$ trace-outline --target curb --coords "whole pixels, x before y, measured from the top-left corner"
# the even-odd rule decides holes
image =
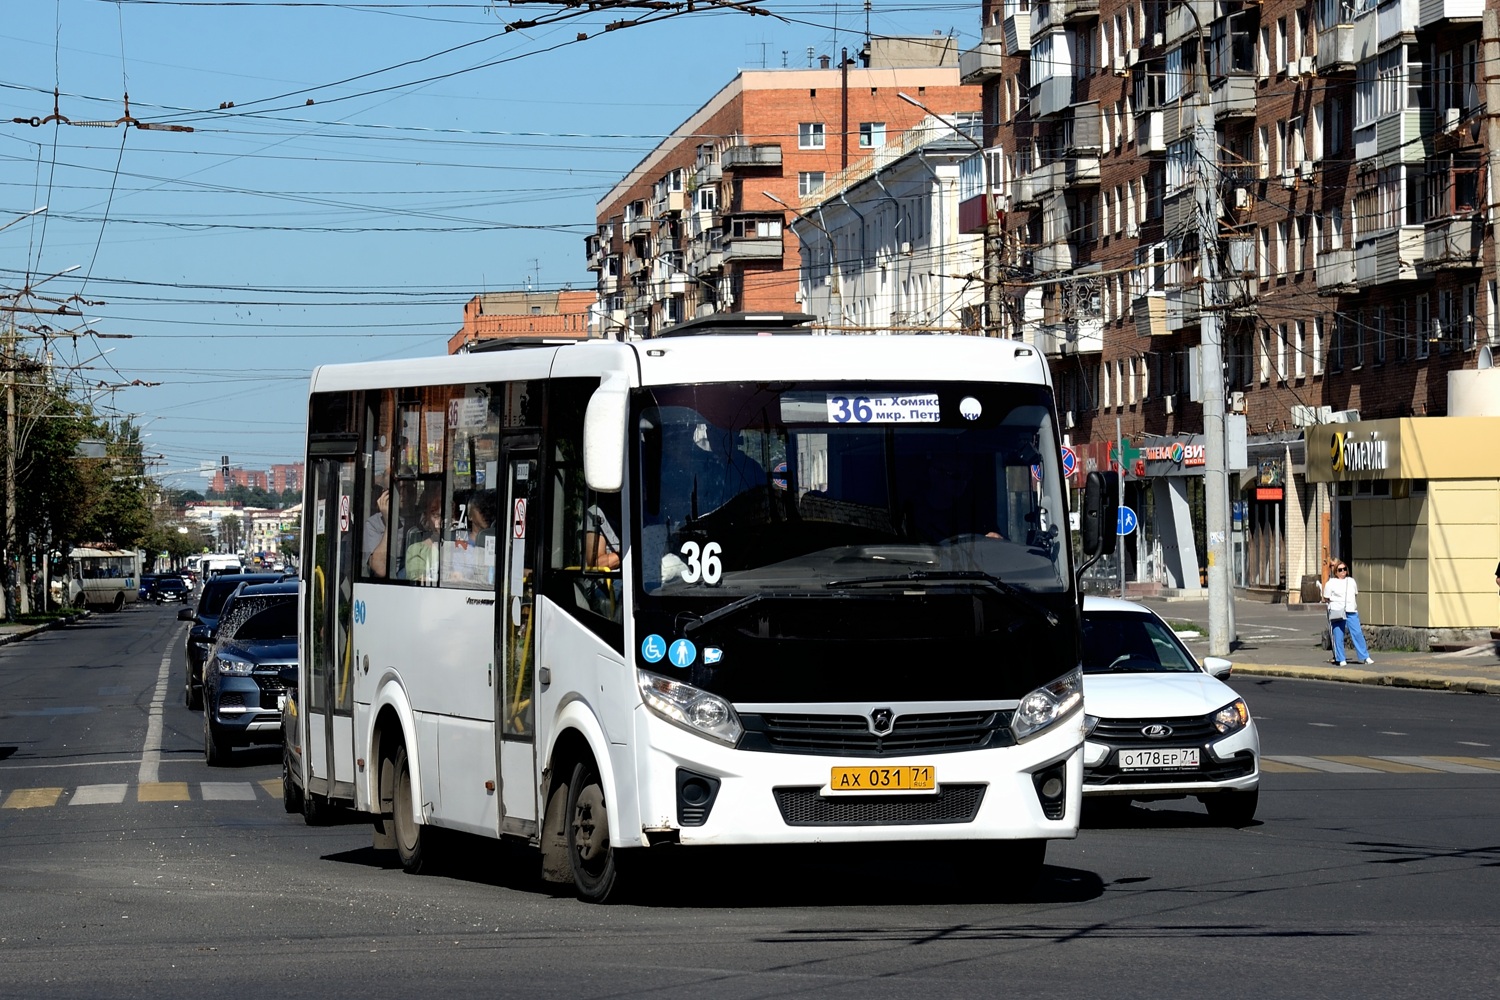
[[[1234,663],[1233,673],[1265,676],[1320,680],[1326,681],[1495,695],[1500,695],[1500,680],[1477,677],[1384,673],[1346,669]]]

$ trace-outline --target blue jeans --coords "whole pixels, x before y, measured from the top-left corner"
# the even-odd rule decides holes
[[[1357,613],[1349,612],[1343,620],[1330,619],[1334,659],[1340,662],[1345,662],[1345,643],[1344,634],[1346,629],[1353,644],[1357,661],[1362,662],[1370,658],[1368,652]]]

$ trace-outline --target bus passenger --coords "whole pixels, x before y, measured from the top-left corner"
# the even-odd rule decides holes
[[[441,483],[433,482],[426,485],[419,505],[417,526],[408,534],[409,541],[406,547],[403,562],[403,579],[417,581],[428,586],[436,586],[438,581],[439,543],[441,527],[443,488]]]

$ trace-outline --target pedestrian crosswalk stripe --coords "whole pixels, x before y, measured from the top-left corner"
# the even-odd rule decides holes
[[[137,796],[139,802],[189,801],[188,782],[150,782],[138,785]]]
[[[1455,773],[1486,773],[1487,768],[1474,765],[1473,758],[1455,757],[1387,757],[1383,759],[1407,763],[1414,763],[1440,771]]]
[[[59,788],[14,789],[6,798],[3,807],[9,809],[25,809],[54,806],[65,789]]]
[[[103,784],[80,786],[69,800],[69,805],[116,804],[123,802],[127,792],[128,786],[122,782],[117,784]]]
[[[271,796],[277,798],[282,797],[284,791],[281,779],[268,779],[259,783],[262,788]]]
[[[221,801],[232,800],[252,800],[256,797],[253,784],[238,782],[205,782],[199,786],[203,800]]]
[[[1455,764],[1465,764],[1487,770],[1500,771],[1500,758],[1451,757],[1447,756],[1440,756],[1433,759],[1449,762]]]
[[[1279,755],[1268,759],[1290,764],[1313,771],[1332,773],[1379,773],[1376,769],[1347,763],[1332,759],[1312,756]]]
[[[1392,758],[1360,756],[1329,756],[1324,759],[1389,773],[1437,773],[1438,768],[1421,766]]]
[[[1260,764],[1260,770],[1265,773],[1314,773],[1314,769],[1297,765],[1280,758],[1262,757]]]

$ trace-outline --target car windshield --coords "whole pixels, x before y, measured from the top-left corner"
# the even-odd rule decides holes
[[[1165,624],[1154,615],[1139,612],[1086,610],[1083,619],[1083,668],[1086,673],[1132,673],[1197,672],[1201,669]]]
[[[653,387],[641,392],[638,445],[640,586],[646,596],[708,598],[723,603],[762,593],[826,592],[847,580],[915,574],[956,587],[987,577],[1030,592],[1061,593],[1067,589],[1066,506],[1059,484],[1058,449],[1047,391],[1039,386],[938,382],[867,385],[800,383]]]
[[[228,620],[221,629],[221,637],[240,641],[286,639],[295,638],[297,634],[296,595],[274,596],[244,598],[237,601],[229,613]]]

